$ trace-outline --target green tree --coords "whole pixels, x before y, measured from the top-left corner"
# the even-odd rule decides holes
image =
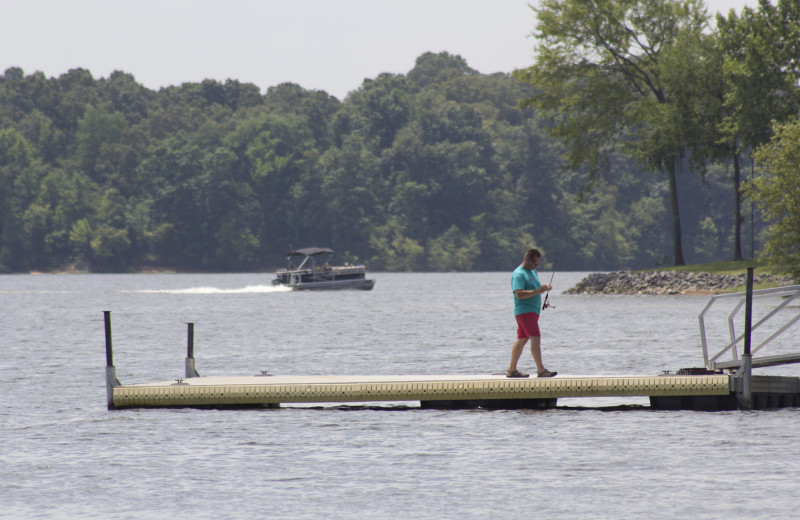
[[[741,156],[767,142],[772,134],[772,121],[784,121],[798,110],[798,80],[800,76],[797,60],[800,50],[800,6],[794,1],[779,0],[776,6],[762,0],[757,10],[744,6],[739,17],[733,9],[727,17],[717,14],[717,43],[724,56],[724,67],[714,67],[723,73],[724,97],[724,113],[718,129],[730,154],[734,169],[734,186],[736,201],[734,259],[741,259]]]
[[[367,258],[369,254],[369,235],[370,227],[378,218],[381,212],[380,202],[385,199],[383,183],[381,183],[379,158],[375,156],[358,136],[350,135],[343,138],[341,146],[329,149],[320,159],[318,166],[321,174],[321,192],[326,210],[324,220],[327,224],[331,244],[335,244],[338,249],[346,251],[359,258]]]
[[[392,147],[385,152],[383,166],[393,187],[393,199],[388,205],[398,209],[405,221],[408,233],[423,244],[428,236],[436,236],[448,230],[453,225],[465,230],[469,228],[470,219],[484,211],[482,196],[490,188],[494,149],[478,112],[471,107],[446,100],[438,93],[425,92],[417,97],[414,107],[414,118],[398,134]]]
[[[480,255],[480,247],[478,239],[474,234],[468,235],[464,233],[455,226],[451,226],[448,230],[438,236],[431,239],[426,248],[428,255],[427,264],[433,269],[440,271],[469,271],[473,268],[475,261]]]
[[[304,233],[317,226],[321,220],[322,202],[317,196],[311,204],[305,199],[310,190],[317,194],[319,183],[311,180],[311,170],[306,153],[309,149],[314,149],[312,136],[302,117],[292,115],[278,116],[270,114],[260,114],[252,123],[254,131],[245,137],[249,137],[244,154],[249,162],[248,170],[252,178],[252,185],[259,203],[261,220],[258,233],[263,243],[275,244],[283,253],[289,246],[309,239]]]
[[[715,255],[719,249],[718,238],[719,233],[712,217],[706,217],[701,221],[696,224],[699,231],[695,237],[694,246],[694,253],[703,261],[712,261]]]
[[[394,218],[390,218],[386,224],[375,228],[370,238],[370,246],[377,254],[370,264],[374,268],[392,271],[420,271],[425,269],[425,247],[417,241],[405,235],[402,226]]]
[[[451,55],[447,52],[435,53],[428,52],[419,56],[415,62],[415,67],[408,74],[408,79],[422,87],[433,85],[439,86],[447,83],[454,79],[467,76],[479,76],[478,71],[472,69],[462,57],[457,55]]]
[[[534,85],[538,92],[523,102],[527,106],[537,106],[554,119],[553,133],[565,144],[571,167],[588,166],[590,175],[594,176],[607,165],[609,152],[622,146],[649,167],[664,170],[669,179],[675,265],[684,265],[676,177],[680,155],[688,146],[675,130],[664,136],[663,113],[673,101],[673,96],[661,78],[661,57],[684,32],[699,38],[705,26],[707,17],[701,0],[543,0],[535,11],[538,17],[536,34],[540,42],[534,66],[516,72],[515,76]]]
[[[754,155],[755,159],[764,166],[765,172],[746,187],[746,193],[758,203],[763,213],[764,220],[769,224],[765,253],[774,265],[788,268],[796,281],[800,281],[800,118],[796,117],[787,123],[776,125],[772,140],[758,149]]]
[[[258,227],[259,207],[252,185],[237,170],[236,155],[227,147],[219,147],[211,153],[207,153],[203,159],[202,164],[204,175],[203,207],[213,238],[214,251],[209,256],[209,261],[215,267],[225,269],[233,269],[258,265],[260,243],[257,233]]]
[[[20,133],[11,128],[0,129],[0,271],[25,269],[29,264],[30,260],[27,249],[22,220],[22,216],[35,198],[40,173],[35,166],[35,156],[31,146]]]
[[[73,146],[79,119],[84,115],[87,106],[96,106],[98,98],[95,81],[91,73],[86,69],[70,69],[67,73],[60,75],[55,82],[55,86],[60,92],[57,104],[53,109],[53,113],[45,112],[54,122],[56,126],[64,132],[65,138],[65,147]]]
[[[191,142],[185,132],[178,133],[151,146],[148,157],[140,165],[140,176],[149,181],[152,204],[153,227],[158,229],[157,237],[153,237],[155,252],[161,261],[169,265],[185,267],[193,265],[202,266],[206,265],[209,237],[206,218],[201,200],[202,170],[202,150]]]
[[[342,105],[336,98],[329,95],[323,91],[308,91],[297,85],[290,83],[285,83],[268,89],[263,104],[268,112],[277,115],[290,115],[299,116],[305,119],[318,148],[322,151],[326,150],[330,146],[331,134],[330,128],[332,120],[339,111]]]
[[[97,83],[98,96],[102,103],[107,103],[112,113],[116,112],[121,113],[130,124],[136,124],[147,118],[153,101],[158,97],[156,93],[137,83],[133,75],[118,71],[113,71],[107,79],[100,79]]]
[[[70,245],[73,251],[74,258],[79,264],[89,266],[92,256],[92,245],[93,231],[91,226],[86,218],[82,218],[73,224],[69,234],[69,239]]]
[[[336,114],[332,123],[336,135],[356,134],[368,143],[373,151],[391,147],[397,134],[411,118],[412,87],[404,76],[385,73],[373,80],[369,79],[365,80],[359,89],[350,93],[346,102],[341,111]]]
[[[92,253],[92,267],[94,271],[101,272],[117,272],[126,270],[128,265],[125,259],[131,244],[127,231],[123,229],[114,228],[109,226],[101,225],[93,232],[92,239],[90,244]]]
[[[127,121],[121,113],[110,113],[103,108],[88,106],[83,116],[78,121],[78,126],[76,135],[77,155],[81,165],[90,176],[95,176],[97,160],[106,145],[117,143],[121,140],[124,131],[128,125]]]
[[[63,152],[61,145],[63,138],[63,132],[59,131],[54,125],[51,119],[37,108],[32,111],[21,118],[18,123],[18,128],[27,141],[37,147],[38,155],[45,163],[55,165],[58,159],[60,159]]]

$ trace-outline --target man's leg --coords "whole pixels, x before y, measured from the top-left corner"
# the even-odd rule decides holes
[[[545,368],[542,361],[541,350],[541,340],[540,336],[533,336],[530,338],[531,344],[531,352],[537,368],[538,373],[544,372]]]
[[[517,369],[517,364],[519,360],[524,349],[525,344],[528,340],[528,338],[518,338],[515,342],[512,347],[511,359],[508,371],[513,371]]]

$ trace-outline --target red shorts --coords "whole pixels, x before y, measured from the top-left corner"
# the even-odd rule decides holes
[[[517,338],[519,339],[531,337],[540,337],[540,332],[538,324],[539,316],[536,312],[529,312],[515,316],[518,325],[517,332]]]

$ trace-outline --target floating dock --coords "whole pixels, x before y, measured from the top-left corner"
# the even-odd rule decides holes
[[[731,341],[716,355],[709,355],[703,315],[716,300],[741,296],[737,295],[715,296],[701,314],[700,321],[705,367],[679,370],[676,374],[647,375],[559,376],[551,378],[508,378],[504,375],[365,375],[343,376],[271,376],[266,374],[235,377],[202,377],[195,368],[193,344],[193,324],[189,324],[185,377],[167,381],[124,385],[117,379],[112,355],[110,312],[105,310],[107,403],[109,409],[175,407],[216,408],[276,408],[288,403],[361,403],[418,401],[422,408],[548,409],[556,407],[558,398],[593,397],[648,397],[653,410],[720,410],[800,407],[800,377],[752,376],[752,367],[800,362],[800,354],[778,357],[752,358],[750,343],[752,297],[780,295],[785,300],[772,315],[800,296],[800,286],[752,292],[752,269],[748,269],[745,333],[736,337],[733,325],[733,312],[729,318]],[[753,351],[757,351],[800,319],[799,314]],[[734,360],[727,362],[720,361],[720,355],[732,351]],[[735,346],[744,341],[744,353],[739,358]]]
[[[620,397],[649,396],[652,409],[729,410],[738,408],[734,376],[722,374],[706,375],[614,376],[559,376],[552,378],[507,378],[503,375],[454,375],[310,376],[194,377],[160,382],[115,386],[108,408],[194,407],[199,408],[272,408],[291,403],[361,403],[418,401],[422,408],[548,409],[556,407],[558,398],[589,397]],[[752,398],[756,408],[800,406],[800,379],[757,376],[752,380]]]
[[[396,375],[392,376],[263,376],[241,377],[202,377],[117,387],[112,395],[114,408],[163,406],[167,407],[277,406],[283,403],[350,403],[400,401],[419,401],[422,407],[433,408],[483,407],[488,408],[553,408],[558,398],[569,397],[632,396],[674,397],[693,396],[717,397],[730,395],[730,379],[726,375],[657,377],[595,376],[542,378],[508,378],[503,375],[430,375],[426,376]]]

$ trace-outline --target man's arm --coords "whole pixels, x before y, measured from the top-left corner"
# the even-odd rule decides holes
[[[545,284],[536,289],[527,290],[519,289],[515,290],[514,293],[517,298],[522,300],[531,298],[532,297],[546,292],[551,290],[553,286]]]

